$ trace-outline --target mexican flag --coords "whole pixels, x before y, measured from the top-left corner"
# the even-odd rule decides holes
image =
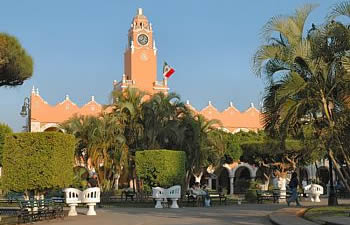
[[[163,75],[164,77],[169,78],[175,71],[174,69],[165,62],[164,61],[163,71]]]

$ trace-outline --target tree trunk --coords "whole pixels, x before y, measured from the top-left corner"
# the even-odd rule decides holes
[[[332,151],[330,149],[329,151],[329,156],[332,161],[336,172],[339,178],[340,178],[348,192],[350,192],[350,187],[348,183],[346,181],[343,175],[341,170],[340,169],[338,164],[335,159]],[[331,182],[333,182],[332,180]]]
[[[189,169],[188,171],[186,171],[185,186],[186,190],[185,190],[186,192],[189,188],[189,186],[191,178],[191,173]]]
[[[120,173],[116,173],[114,176],[114,190],[118,190],[119,183]]]
[[[264,185],[263,183],[264,187],[263,190],[268,190],[269,185],[270,181],[270,178],[271,174],[267,175],[264,171],[263,176],[264,174]]]
[[[203,176],[203,171],[202,171],[197,175],[193,173],[194,179],[195,177],[195,182],[198,183],[196,182],[200,183],[201,182],[202,174]]]

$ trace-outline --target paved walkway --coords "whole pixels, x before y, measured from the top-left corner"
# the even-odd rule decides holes
[[[55,220],[48,223],[45,221],[37,224],[62,225],[143,225],[178,225],[182,224],[191,225],[204,225],[208,224],[215,225],[252,225],[271,224],[268,219],[267,215],[274,211],[284,207],[287,205],[271,204],[244,204],[242,205],[227,206],[208,208],[201,208],[203,207],[172,209],[137,208],[121,208],[97,209],[97,216],[91,216],[79,215],[76,217],[67,217],[63,220]],[[85,209],[78,209],[82,212],[85,212]]]
[[[297,207],[295,208],[291,207],[286,207],[282,209],[280,209],[268,215],[269,218],[272,223],[278,225],[301,225],[299,224],[308,225],[317,225],[317,223],[306,220],[301,217],[299,217],[303,215],[307,208]],[[325,224],[334,225],[350,225],[350,217],[339,217],[333,216],[335,217],[323,217],[319,219],[319,220],[324,222]],[[303,201],[301,202],[303,206],[303,207],[318,206],[323,206],[327,205],[327,199],[323,199],[322,198],[320,203],[315,203],[308,201]],[[341,204],[349,204],[350,200],[338,199],[338,203]]]

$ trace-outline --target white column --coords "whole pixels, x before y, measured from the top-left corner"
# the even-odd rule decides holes
[[[230,178],[230,193],[231,195],[234,194],[234,177],[230,177],[229,180]]]
[[[208,188],[211,189],[212,189],[212,179],[209,175],[208,180]]]

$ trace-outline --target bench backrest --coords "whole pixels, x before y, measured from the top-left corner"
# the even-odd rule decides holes
[[[305,186],[304,190],[309,193],[314,193],[323,194],[324,192],[324,190],[322,186],[317,184],[312,184]]]
[[[165,189],[160,187],[152,187],[152,198],[158,199],[163,198],[167,197],[166,196]]]
[[[166,197],[169,198],[181,198],[181,187],[180,185],[177,185],[173,186],[167,189]]]
[[[67,204],[76,203],[81,203],[82,196],[82,192],[78,189],[74,188],[66,188],[62,191],[65,193],[65,201]]]
[[[92,188],[89,188],[83,191],[82,196],[81,202],[84,203],[99,203],[100,201],[100,188],[96,187]]]

